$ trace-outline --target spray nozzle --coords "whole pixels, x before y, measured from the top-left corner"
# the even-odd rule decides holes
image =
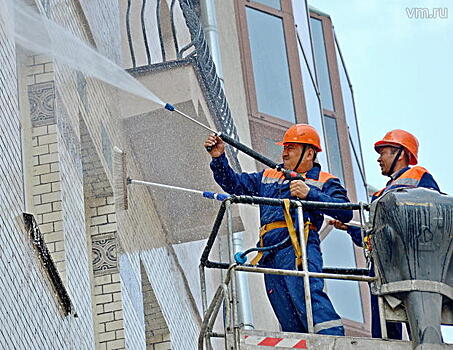
[[[172,105],[168,103],[166,103],[164,107],[166,109],[170,111],[175,111],[175,107]]]

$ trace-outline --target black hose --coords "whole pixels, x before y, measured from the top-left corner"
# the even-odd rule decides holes
[[[240,254],[241,257],[244,257],[250,253],[255,251],[260,252],[268,251],[279,248],[280,247],[287,243],[290,238],[289,234],[287,237],[280,242],[274,245],[265,247],[256,247],[247,249],[247,250]]]
[[[304,178],[296,172],[294,171],[287,170],[283,168],[277,163],[264,156],[238,141],[223,133],[219,133],[218,136],[225,142],[246,154],[250,156],[256,160],[269,167],[277,170],[283,173],[285,179],[292,180],[300,180],[304,181]]]
[[[297,208],[300,204],[305,210],[328,209],[351,210],[361,210],[361,204],[357,204],[348,202],[337,203],[296,200],[291,199],[290,202],[290,208]],[[229,199],[232,203],[251,204],[266,205],[277,206],[281,206],[285,203],[283,199],[276,198],[260,197],[241,195],[237,196],[233,195]],[[368,209],[370,205],[362,205],[364,209]]]
[[[207,242],[204,250],[200,259],[200,263],[203,265],[207,266],[206,262],[208,262],[209,255],[216,238],[224,216],[226,209],[225,201],[222,203],[217,216],[214,223],[212,230]]]
[[[245,145],[229,136],[228,135],[223,133],[219,133],[218,136],[225,142],[246,154],[250,156],[258,161],[271,168],[277,169],[278,165],[277,163],[264,156]]]
[[[323,273],[340,274],[344,274],[362,276],[369,276],[370,271],[368,269],[358,268],[342,268],[328,267],[324,267],[322,270]],[[231,265],[227,263],[210,261],[208,260],[203,264],[206,268],[217,269],[228,269]],[[243,264],[242,266],[253,267],[257,267],[250,264]]]

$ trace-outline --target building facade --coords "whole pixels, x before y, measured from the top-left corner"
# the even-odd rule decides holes
[[[185,192],[133,185],[128,186],[128,209],[124,209],[116,186],[124,176],[186,188],[219,191],[209,172],[209,156],[202,146],[208,131],[164,109],[161,101],[169,102],[198,121],[250,146],[276,161],[281,151],[274,143],[293,122],[310,123],[321,133],[324,151],[318,158],[324,169],[339,177],[347,188],[352,202],[367,201],[364,172],[352,88],[330,17],[301,0],[222,1],[184,0],[127,1],[51,0],[20,1],[0,0],[0,86],[1,218],[0,287],[2,291],[1,316],[0,347],[11,349],[196,349],[203,313],[198,264],[220,204]],[[351,335],[369,335],[368,289],[356,282],[327,282],[327,290]],[[261,276],[246,276],[241,280],[249,322],[257,329],[279,330],[266,296]],[[364,258],[345,234],[325,227],[321,232],[325,266],[364,267]],[[234,211],[236,238],[243,249],[254,246],[259,224],[257,208],[241,206]],[[227,154],[236,170],[257,171],[263,166],[231,147]],[[126,152],[127,168],[124,174],[114,174],[114,146]],[[223,273],[214,269],[207,272],[208,301],[219,284]],[[215,258],[227,262],[225,236],[214,244]],[[221,331],[223,322],[217,321],[216,330]],[[136,79],[125,77],[124,70]]]

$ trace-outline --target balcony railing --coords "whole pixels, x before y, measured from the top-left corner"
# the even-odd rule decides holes
[[[154,69],[152,67],[172,66],[176,64],[190,62],[194,67],[200,79],[207,103],[211,113],[214,117],[214,122],[217,130],[228,135],[236,140],[239,140],[237,130],[220,80],[217,74],[215,65],[210,52],[199,17],[198,4],[197,0],[172,0],[169,7],[166,0],[145,0],[137,1],[127,0],[125,28],[130,56],[131,73]],[[228,152],[234,168],[239,171],[240,165],[237,158],[238,150],[228,147]],[[136,28],[140,22],[141,32]]]

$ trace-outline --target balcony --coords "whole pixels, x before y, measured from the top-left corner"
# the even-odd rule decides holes
[[[200,21],[197,4],[189,0],[155,1],[129,1],[121,2],[121,13],[124,19],[121,23],[123,66],[144,85],[164,101],[172,104],[182,111],[214,129],[227,134],[237,140],[238,135],[224,91],[209,50]],[[211,176],[208,164],[210,158],[201,145],[208,134],[204,129],[164,109],[160,105],[132,96],[127,96],[121,103],[122,124],[129,143],[129,156],[136,161],[138,168],[133,177],[138,179],[203,190],[213,190],[218,189]],[[176,243],[206,238],[218,206],[203,198],[199,199],[187,194],[150,189],[150,193],[169,236],[170,242]],[[237,150],[228,147],[227,151],[232,167],[239,171],[240,167],[237,156]]]

